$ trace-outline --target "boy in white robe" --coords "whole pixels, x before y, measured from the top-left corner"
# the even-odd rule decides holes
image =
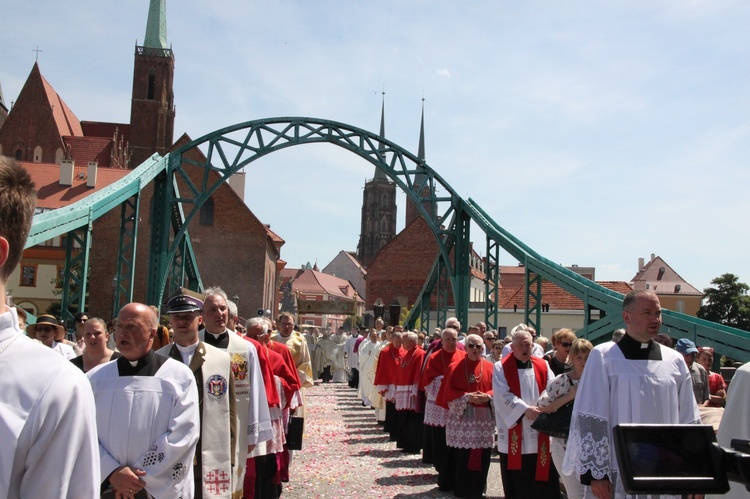
[[[7,280],[19,261],[30,229],[36,201],[33,182],[27,172],[15,161],[0,155],[0,298],[0,386],[0,498],[73,498],[98,496],[100,479],[93,395],[84,374],[67,360],[47,347],[25,336],[20,326],[15,308],[7,306],[5,302]]]

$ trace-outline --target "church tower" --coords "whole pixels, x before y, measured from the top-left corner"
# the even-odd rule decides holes
[[[166,31],[166,0],[150,0],[146,32],[142,47],[136,45],[131,106],[129,146],[131,151],[130,167],[134,168],[138,166],[155,152],[163,156],[172,145],[173,141],[175,112],[173,88],[174,68],[174,57],[171,48],[167,48]]]
[[[360,238],[357,251],[357,259],[363,267],[367,268],[380,250],[384,246],[394,238],[396,233],[396,217],[397,213],[396,198],[396,184],[390,181],[387,176],[381,169],[376,167],[373,179],[366,183],[364,188],[361,218],[361,227]],[[380,136],[383,140],[385,135],[384,118],[384,92],[381,112]]]
[[[425,161],[424,115],[424,99],[422,99],[422,107],[418,151],[419,168],[421,168]],[[405,226],[409,226],[414,220],[420,216],[417,206],[409,199],[407,199]],[[422,203],[425,210],[434,220],[436,218],[435,207],[429,201]],[[414,179],[414,185],[418,186],[424,183],[428,177],[423,173],[416,173]],[[426,198],[432,187],[426,184],[421,187],[421,196]]]

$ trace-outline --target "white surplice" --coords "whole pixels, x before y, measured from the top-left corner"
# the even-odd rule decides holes
[[[504,454],[508,454],[509,432],[510,428],[514,427],[519,418],[521,418],[522,430],[522,454],[536,454],[538,450],[538,432],[531,427],[532,422],[529,418],[523,417],[525,410],[531,406],[535,406],[540,394],[533,367],[526,369],[518,369],[518,373],[521,396],[519,397],[511,393],[501,362],[494,364],[493,377],[493,399],[496,423],[498,431],[498,451]],[[547,387],[554,378],[554,373],[547,366]]]
[[[99,496],[101,481],[93,394],[87,379],[81,371],[58,353],[24,335],[19,328],[15,308],[0,314],[0,423],[0,498],[91,498]]]
[[[700,417],[693,393],[691,376],[682,356],[673,350],[654,343],[661,351],[662,360],[627,360],[615,342],[608,342],[595,347],[589,356],[576,394],[570,432],[563,467],[564,474],[584,475],[589,471],[594,479],[600,479],[607,475],[615,486],[615,498],[627,497],[620,476],[614,449],[612,428],[621,423],[660,424],[700,424]],[[593,497],[587,487],[586,497]]]
[[[198,393],[193,373],[186,365],[168,357],[153,376],[119,376],[118,360],[98,366],[88,373],[96,402],[96,418],[99,435],[99,445],[102,477],[106,478],[119,466],[129,466],[145,470],[147,474],[141,478],[146,483],[145,490],[156,498],[193,497],[194,490],[193,469],[193,459],[200,430]]]

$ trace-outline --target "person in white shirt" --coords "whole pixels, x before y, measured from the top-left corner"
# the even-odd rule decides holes
[[[84,374],[59,354],[26,336],[20,327],[16,310],[1,300],[0,306],[0,433],[0,497],[11,499],[24,498],[91,498],[100,496],[100,468],[93,393]],[[0,155],[0,297],[5,297],[7,280],[19,261],[29,232],[34,212],[36,197],[30,175],[14,160]]]

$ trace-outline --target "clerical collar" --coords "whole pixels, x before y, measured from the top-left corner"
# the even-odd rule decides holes
[[[519,369],[529,369],[532,367],[531,360],[530,358],[528,361],[523,362],[518,359],[514,357],[514,359],[516,363],[516,367]]]
[[[210,345],[222,349],[227,349],[229,341],[227,330],[219,334],[215,334],[211,333],[206,330],[205,333],[205,342]]]
[[[626,332],[626,333],[617,344],[626,359],[633,360],[662,360],[662,356],[659,344],[651,340],[645,343],[641,343],[635,339]]]
[[[166,362],[167,358],[162,356],[156,355],[153,351],[149,351],[146,355],[141,358],[131,362],[124,357],[117,358],[117,364],[119,376],[154,376],[161,366]]]

